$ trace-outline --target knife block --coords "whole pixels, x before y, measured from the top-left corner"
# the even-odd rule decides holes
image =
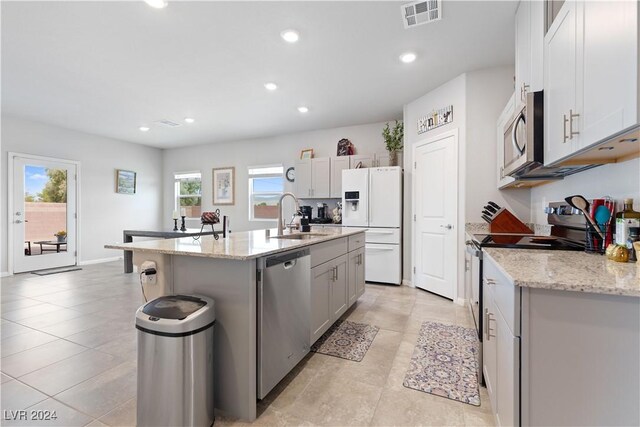
[[[505,209],[503,209],[496,214],[489,225],[489,229],[491,233],[509,233],[530,234],[534,234],[534,232],[509,211]]]

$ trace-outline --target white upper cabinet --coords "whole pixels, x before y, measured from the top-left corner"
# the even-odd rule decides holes
[[[330,198],[330,158],[312,158],[312,197],[317,198]]]
[[[580,149],[588,146],[637,123],[638,119],[637,103],[638,97],[638,3],[634,1],[584,1],[579,4],[582,30],[578,32],[577,49],[577,63],[582,64],[577,75],[579,97],[578,104],[583,106],[579,123],[580,139],[575,149]]]
[[[550,165],[638,123],[638,3],[633,1],[586,1],[566,0],[551,25],[544,39],[544,90],[545,164]]]
[[[369,168],[375,166],[375,154],[358,154],[351,156],[351,168],[356,168],[360,163],[362,168]]]
[[[540,1],[521,1],[516,14],[516,32],[515,37],[516,41],[515,64],[516,82],[515,86],[517,95],[516,100],[516,105],[525,102],[527,92],[543,90],[543,50],[544,28],[544,3]]]
[[[295,165],[296,178],[294,187],[296,196],[301,199],[318,198],[330,198],[330,158],[314,158],[312,159],[304,159],[296,160]]]
[[[310,198],[312,189],[312,164],[311,159],[300,159],[295,161],[295,195],[299,198]]]
[[[577,137],[576,131],[578,112],[576,106],[576,58],[577,6],[575,0],[567,0],[564,4],[547,33],[544,40],[544,162],[548,165],[572,153],[573,149],[573,139]]]
[[[350,168],[350,156],[340,156],[336,157],[331,157],[331,177],[330,181],[331,187],[331,198],[342,198],[342,171]]]
[[[386,152],[376,153],[375,156],[375,166],[378,167],[386,167],[390,166],[390,156],[388,151],[384,151]]]

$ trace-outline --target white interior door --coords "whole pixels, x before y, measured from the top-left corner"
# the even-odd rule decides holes
[[[13,257],[13,269],[15,273],[75,265],[76,261],[77,229],[76,225],[77,205],[77,164],[62,161],[14,156],[8,160],[12,162],[13,170],[12,195],[12,210],[9,217],[13,243],[12,253]],[[57,238],[63,232],[67,234]]]
[[[414,283],[418,287],[448,298],[453,299],[457,280],[457,207],[458,187],[457,134],[449,134],[417,145],[414,149],[414,231],[413,235],[414,261]]]

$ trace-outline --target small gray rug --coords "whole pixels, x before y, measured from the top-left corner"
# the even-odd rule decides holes
[[[379,330],[379,327],[343,320],[339,320],[312,346],[311,351],[358,362],[362,361],[370,346]]]
[[[479,389],[477,372],[478,362],[479,343],[474,329],[434,322],[423,322],[411,361],[403,383],[405,387],[455,400],[476,406],[480,405]]]
[[[56,274],[66,272],[70,272],[75,271],[82,270],[82,268],[73,266],[75,267],[67,267],[50,269],[35,271],[31,273],[33,274],[41,276]]]

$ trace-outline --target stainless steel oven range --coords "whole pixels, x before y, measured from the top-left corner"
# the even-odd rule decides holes
[[[518,234],[473,234],[472,239],[466,241],[465,264],[465,294],[469,296],[468,303],[474,322],[478,338],[481,344],[483,339],[482,333],[483,321],[481,314],[483,310],[482,294],[483,258],[483,248],[495,247],[500,248],[526,249],[571,250],[583,251],[585,247],[585,232],[586,228],[584,216],[581,212],[571,207],[564,202],[551,202],[545,209],[548,224],[552,227],[550,236]],[[478,368],[478,377],[484,385],[481,368]],[[482,352],[480,351],[479,366],[482,366]]]

